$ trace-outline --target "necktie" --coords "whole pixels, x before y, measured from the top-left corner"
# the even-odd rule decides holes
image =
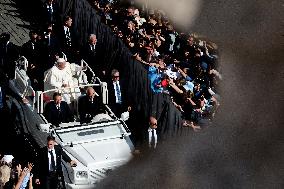
[[[50,154],[51,162],[50,171],[56,171],[54,158],[53,151],[54,150],[50,150],[49,152]]]
[[[154,129],[152,129],[151,133],[152,131],[151,142],[151,146],[154,147],[155,145],[155,140],[154,133]]]
[[[51,15],[53,12],[53,8],[51,4],[49,7],[49,11]]]
[[[48,36],[48,46],[50,46],[50,33]]]
[[[66,40],[67,46],[71,46],[71,38],[69,28],[67,28],[66,31],[66,36],[67,42]]]
[[[117,81],[116,84],[116,94],[118,101],[119,105],[121,102],[121,94],[120,89]]]
[[[0,86],[0,109],[4,108],[3,107],[3,101],[2,92],[2,88]]]
[[[56,105],[57,110],[60,112],[60,106],[58,105]]]
[[[150,129],[148,130],[149,134],[149,139],[148,137],[149,141],[149,148],[156,148],[157,140],[156,130],[154,129]]]
[[[95,46],[91,44],[90,47],[91,45],[91,51],[94,52],[95,50]]]

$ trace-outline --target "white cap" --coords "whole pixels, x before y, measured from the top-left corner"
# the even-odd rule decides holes
[[[67,61],[63,58],[58,58],[57,60],[57,64],[58,63],[66,62]]]
[[[2,159],[2,161],[3,161],[9,164],[10,163],[11,163],[14,158],[13,155],[4,155]]]

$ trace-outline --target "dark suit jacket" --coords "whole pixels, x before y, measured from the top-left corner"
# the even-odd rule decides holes
[[[79,97],[78,102],[78,110],[80,117],[80,122],[83,123],[90,122],[92,118],[96,115],[100,113],[103,113],[104,111],[103,107],[102,100],[97,96],[94,98],[93,103],[90,101],[88,96],[81,96],[83,97]],[[87,115],[88,114],[92,117],[88,117]]]
[[[59,50],[59,42],[55,34],[53,33],[51,33],[49,39],[48,39],[47,35],[44,39],[44,44],[48,47],[48,51],[51,52],[58,52]]]
[[[15,62],[19,57],[19,51],[17,46],[10,42],[6,45],[6,47],[5,49],[5,45],[2,43],[0,43],[0,69],[4,70],[7,75],[8,75],[9,79],[13,79],[15,75]],[[6,44],[6,42],[4,43]]]
[[[116,102],[116,95],[115,97],[116,92],[114,88],[113,81],[111,80],[107,82],[108,94],[108,104],[110,105],[114,105]],[[122,87],[122,83],[120,80],[119,82],[121,95],[122,103],[124,103],[124,92]]]
[[[53,12],[52,13],[48,7],[48,3],[46,1],[43,5],[42,15],[43,21],[46,27],[47,26],[52,24],[58,24],[59,22],[60,15],[59,11],[59,7],[57,3],[55,2],[52,3]]]
[[[106,69],[105,65],[104,65],[102,60],[101,57],[102,54],[100,44],[98,43],[96,43],[94,52],[92,51],[89,43],[85,43],[80,49],[80,58],[86,61],[88,64],[92,69],[98,78],[99,77],[100,79],[104,79],[101,77],[105,77],[102,75],[102,71],[105,71]]]
[[[45,147],[41,148],[39,154],[37,165],[35,167],[35,178],[43,179],[49,175],[49,168],[48,149],[45,145]],[[58,174],[62,174],[61,158],[66,162],[71,162],[71,158],[67,155],[59,145],[55,145],[54,147],[56,156],[56,171]]]
[[[57,29],[53,30],[55,31],[56,38],[59,40],[59,44],[60,48],[63,52],[70,48],[67,44],[67,40],[64,28],[64,26],[63,25],[59,26]],[[74,32],[73,31],[72,27],[70,28],[69,29],[69,30],[71,38],[71,47],[72,49],[76,48],[77,44],[76,43],[76,36]]]
[[[64,26],[62,24],[56,31],[55,29],[55,34],[57,39],[58,39],[59,48],[59,52],[64,52],[66,55],[69,62],[79,62],[78,57],[79,59],[78,48],[79,50],[78,46],[76,34],[72,29],[72,26],[69,30],[71,38],[71,45],[70,47],[67,43],[68,41],[65,34]]]
[[[40,46],[38,42],[33,42],[34,46],[34,50],[33,47],[32,42],[30,39],[29,41],[23,44],[21,48],[21,55],[26,57],[29,62],[29,64],[35,64],[35,66],[38,62],[38,59],[40,51]]]
[[[60,106],[60,114],[54,102],[52,101],[47,104],[46,105],[44,109],[44,113],[43,113],[48,122],[52,123],[52,124],[57,126],[61,123],[63,122],[64,123],[70,122],[74,120],[74,117],[67,103],[63,101],[61,101]]]
[[[108,104],[112,110],[115,114],[116,116],[120,117],[122,112],[123,112],[127,111],[127,107],[132,105],[128,99],[129,98],[126,98],[125,86],[123,85],[123,81],[119,80],[120,89],[121,95],[121,99],[122,103],[120,104],[116,103],[116,95],[115,97],[116,92],[114,88],[113,82],[112,80],[107,82],[108,94]]]

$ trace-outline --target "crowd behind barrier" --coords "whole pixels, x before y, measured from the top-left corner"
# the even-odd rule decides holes
[[[222,80],[222,76],[218,71],[218,48],[213,42],[207,39],[200,37],[195,34],[188,34],[176,31],[166,14],[161,10],[144,10],[138,5],[131,3],[123,5],[118,1],[106,1],[90,0],[89,2],[96,10],[101,17],[101,21],[110,26],[114,34],[121,39],[130,50],[134,58],[143,64],[148,71],[148,78],[150,81],[150,87],[154,93],[165,93],[170,95],[174,105],[182,112],[184,121],[183,125],[193,127],[194,129],[199,128],[203,118],[210,119],[214,116],[219,105],[220,98],[218,88],[218,83]]]

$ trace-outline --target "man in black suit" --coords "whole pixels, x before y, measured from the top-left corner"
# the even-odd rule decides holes
[[[43,65],[41,65],[42,61],[40,58],[41,48],[37,38],[38,38],[38,32],[33,30],[32,29],[29,33],[30,40],[23,44],[21,48],[21,52],[20,54],[26,58],[27,58],[29,64],[28,68],[27,73],[31,81],[31,83],[33,87],[35,90],[39,90],[39,84],[43,79],[42,77],[44,70],[42,70]],[[42,83],[41,83],[42,85],[44,84]]]
[[[147,139],[148,145],[148,147],[151,149],[156,149],[158,141],[158,129],[157,124],[158,126],[157,119],[155,117],[151,116],[150,115],[149,122],[149,127],[147,131],[146,137],[148,140]]]
[[[86,93],[87,93],[85,96],[79,97],[78,102],[78,110],[80,117],[80,122],[83,123],[89,123],[95,115],[99,114],[104,112],[103,105],[101,99],[97,96],[95,91],[92,87],[88,87]]]
[[[57,38],[54,32],[54,28],[51,24],[47,29],[44,34],[44,40],[43,38],[44,44],[48,47],[48,51],[49,55],[56,54],[54,53],[59,52],[59,43]]]
[[[99,47],[97,42],[97,38],[95,34],[90,34],[89,37],[88,41],[85,45],[81,47],[80,54],[81,59],[85,60],[92,69],[97,77],[99,77],[101,80],[104,79],[105,75],[105,71],[106,69],[100,60],[99,56],[100,54],[100,47]],[[91,74],[87,72],[88,79],[89,83],[92,75]]]
[[[67,123],[73,121],[74,121],[74,117],[68,105],[65,101],[62,101],[62,98],[60,93],[55,92],[53,95],[53,101],[50,102],[45,106],[43,115],[44,115],[47,120],[47,121],[56,126],[59,126],[60,123]]]
[[[158,128],[158,124],[157,120],[154,116],[150,116],[149,121],[147,127],[144,127],[144,129],[135,133],[135,149],[136,147],[135,153],[139,153],[142,151],[140,150],[145,151],[154,150],[157,148],[158,140],[160,137],[160,128]]]
[[[71,159],[63,150],[59,145],[55,145],[55,137],[51,136],[47,136],[47,146],[41,148],[38,159],[38,162],[35,168],[35,183],[40,186],[41,189],[56,189],[59,183],[59,179],[57,178],[61,177],[62,179],[62,184],[64,185],[63,173],[62,171],[61,160],[62,158],[65,162],[69,162],[71,166],[76,166],[77,164],[75,160],[71,160]]]
[[[63,21],[63,25],[58,28],[56,32],[56,36],[59,41],[60,46],[60,50],[65,53],[69,62],[74,62],[76,59],[76,55],[78,54],[76,49],[77,47],[76,43],[75,34],[72,30],[72,19],[70,16],[66,16]]]
[[[108,103],[114,114],[118,117],[120,117],[122,112],[126,110],[129,111],[131,110],[131,107],[129,106],[126,108],[127,103],[124,100],[123,92],[120,81],[119,76],[120,78],[119,72],[117,69],[113,69],[111,73],[112,79],[112,80],[107,83],[108,91]]]
[[[50,25],[54,26],[54,25],[58,24],[59,20],[59,8],[58,3],[53,0],[46,0],[44,4],[43,5],[43,12],[42,10],[43,16],[43,20],[45,27]]]
[[[8,79],[14,79],[15,75],[15,61],[19,58],[19,54],[17,46],[13,44],[13,43],[9,41],[10,39],[10,34],[5,32],[0,35],[0,69],[5,72]]]
[[[39,41],[40,46],[40,50],[41,50],[39,59],[42,63],[40,64],[44,66],[41,68],[45,71],[49,69],[53,66],[56,61],[56,57],[55,57],[60,51],[60,47],[59,42],[55,34],[54,27],[51,25],[49,25],[46,30],[41,33],[41,38]]]

